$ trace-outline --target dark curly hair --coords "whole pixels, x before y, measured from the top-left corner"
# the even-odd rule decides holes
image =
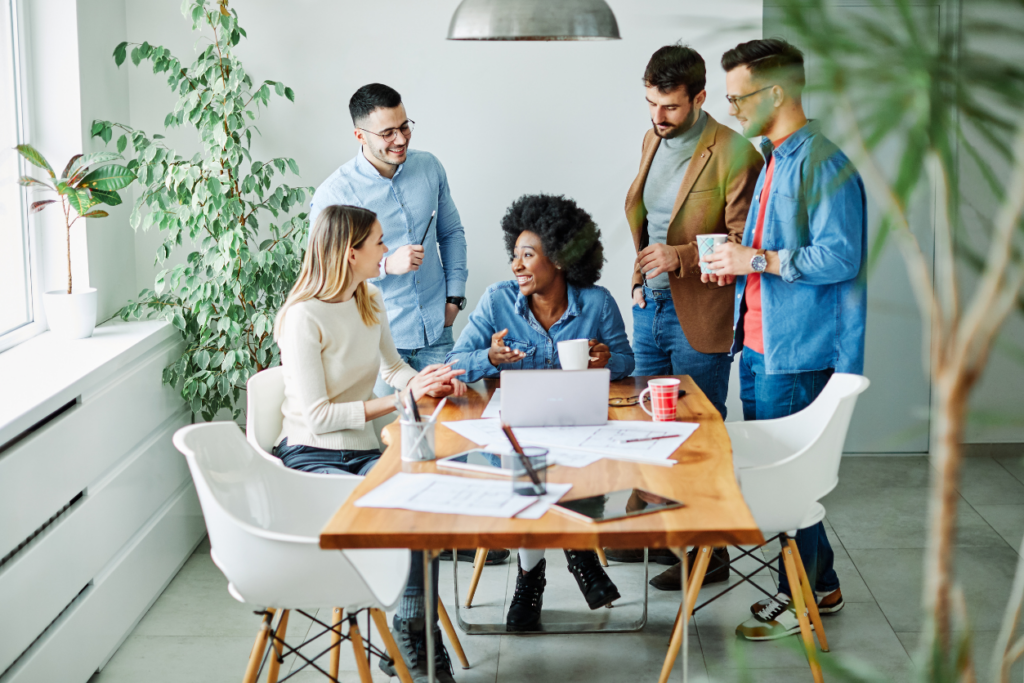
[[[522,232],[529,231],[539,235],[545,255],[563,269],[567,283],[577,287],[591,287],[598,281],[605,261],[599,230],[590,215],[572,200],[565,196],[542,195],[525,195],[514,201],[501,221],[505,245],[511,260],[516,242]]]
[[[653,54],[646,68],[643,79],[644,85],[648,87],[655,86],[663,94],[667,94],[682,86],[691,102],[695,96],[705,89],[706,81],[706,68],[702,56],[691,48],[678,43],[674,45],[662,47]]]

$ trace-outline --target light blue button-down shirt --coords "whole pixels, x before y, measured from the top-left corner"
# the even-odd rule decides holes
[[[764,156],[773,155],[775,167],[767,205],[761,247],[779,253],[780,275],[761,276],[762,321],[766,373],[784,374],[833,369],[838,372],[862,374],[864,363],[866,308],[867,217],[865,188],[860,176],[847,156],[821,133],[819,125],[813,120],[787,138],[779,148],[773,150],[769,140],[761,144]],[[751,203],[742,243],[752,245],[767,166],[760,173]],[[735,336],[733,354],[742,349],[745,275],[736,279]]]
[[[458,211],[451,197],[445,170],[436,157],[425,151],[409,150],[406,161],[397,168],[393,179],[384,178],[366,159],[361,151],[327,178],[316,190],[311,201],[310,221],[312,225],[321,209],[338,204],[361,206],[376,213],[383,229],[383,240],[391,252],[404,245],[421,243],[432,212],[437,211],[435,221],[424,241],[425,255],[419,270],[399,275],[385,275],[373,280],[383,294],[392,335],[397,349],[418,349],[435,343],[443,332],[446,297],[464,297],[468,274],[466,240]]]
[[[565,314],[546,331],[535,318],[525,297],[520,293],[518,283],[514,280],[494,283],[486,290],[445,362],[460,359],[456,367],[467,371],[461,380],[473,382],[485,377],[497,377],[502,369],[560,369],[556,342],[575,339],[595,339],[607,345],[612,354],[607,366],[613,380],[630,376],[635,366],[634,357],[618,307],[608,290],[599,286],[578,288],[571,285],[567,286],[568,304]],[[488,358],[492,335],[506,328],[509,330],[503,341],[507,346],[525,353],[524,360],[493,366]]]

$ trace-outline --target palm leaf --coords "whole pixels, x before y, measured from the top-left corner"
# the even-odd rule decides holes
[[[17,151],[28,161],[34,165],[47,171],[51,178],[56,179],[56,175],[44,157],[33,147],[26,144],[16,146]]]
[[[95,170],[88,174],[78,183],[77,188],[92,188],[104,191],[116,191],[127,187],[136,178],[136,174],[122,166],[114,165],[108,165]]]

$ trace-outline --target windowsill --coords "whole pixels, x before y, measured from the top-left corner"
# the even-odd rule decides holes
[[[110,376],[116,371],[165,341],[178,335],[177,331],[165,321],[126,322],[115,320],[99,325],[91,338],[67,341],[50,332],[43,333],[0,354],[0,447]]]

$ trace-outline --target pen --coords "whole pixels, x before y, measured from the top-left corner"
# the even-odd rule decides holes
[[[436,214],[436,210],[432,212],[428,225],[420,242],[421,247],[425,242],[425,240],[428,234]]]
[[[631,439],[619,440],[615,440],[619,443],[627,443],[638,442],[670,438],[679,438],[679,435],[668,434],[666,435],[647,437]]]
[[[409,394],[409,408],[414,420],[417,422],[421,422],[422,420],[415,400],[412,392],[410,389]]]
[[[539,491],[541,486],[539,478],[535,470],[527,457],[524,453],[510,426],[506,424],[502,424],[501,428],[510,442],[513,448],[518,455],[520,461],[530,478],[535,487]]]

